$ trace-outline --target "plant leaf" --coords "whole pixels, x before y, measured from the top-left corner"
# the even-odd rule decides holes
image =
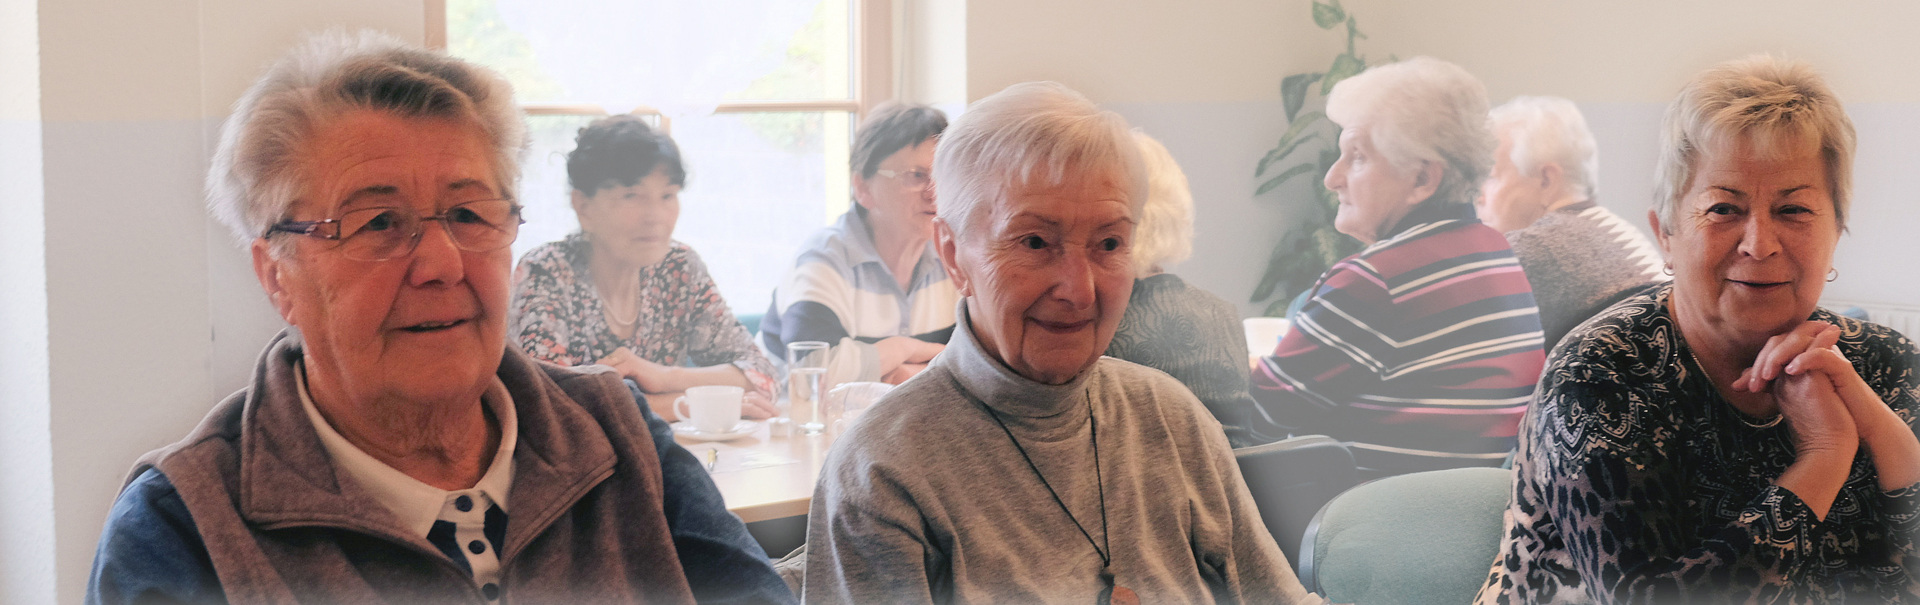
[[[1256,196],[1262,195],[1284,183],[1288,180],[1299,175],[1313,173],[1319,166],[1303,163],[1290,168],[1264,183],[1256,191]]]
[[[1321,95],[1330,94],[1333,87],[1340,81],[1360,73],[1366,69],[1366,63],[1352,54],[1342,54],[1337,56],[1321,81]]]
[[[1327,3],[1316,1],[1312,3],[1312,12],[1315,23],[1323,29],[1330,29],[1340,24],[1346,20],[1346,15],[1344,11],[1338,4],[1337,0]]]
[[[1308,133],[1307,135],[1289,140],[1284,140],[1282,145],[1269,152],[1258,167],[1256,171],[1256,177],[1262,176],[1271,165],[1290,154],[1302,144],[1318,137],[1320,133]]]
[[[1269,298],[1275,289],[1289,274],[1293,264],[1297,262],[1297,257],[1305,243],[1297,231],[1289,231],[1274,247],[1270,253],[1266,269],[1249,302],[1258,302]]]
[[[1313,124],[1325,119],[1323,113],[1316,111],[1304,115],[1293,121],[1274,148],[1264,157],[1256,171],[1256,177],[1261,176],[1269,165],[1289,152],[1285,150],[1305,129]]]
[[[1306,93],[1314,82],[1319,81],[1325,73],[1303,73],[1290,76],[1283,79],[1281,88],[1286,115],[1290,123],[1294,121],[1299,111],[1304,105]]]

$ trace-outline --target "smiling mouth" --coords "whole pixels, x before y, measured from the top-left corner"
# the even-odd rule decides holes
[[[440,331],[460,326],[468,322],[465,318],[459,320],[440,322],[424,322],[401,328],[404,331],[416,333],[423,333]]]
[[[1766,289],[1779,287],[1788,285],[1791,282],[1764,282],[1735,280],[1728,280],[1746,287],[1758,289]]]
[[[1035,319],[1030,320],[1046,331],[1054,333],[1071,333],[1079,331],[1089,326],[1093,323],[1092,319],[1083,320],[1075,322],[1065,322],[1047,321]]]

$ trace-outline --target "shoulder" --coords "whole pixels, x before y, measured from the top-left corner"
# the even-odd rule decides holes
[[[1206,424],[1199,419],[1212,417],[1203,404],[1184,383],[1160,369],[1113,357],[1101,357],[1091,371],[1096,374],[1090,379],[1089,388],[1102,393],[1118,393],[1131,402],[1144,402],[1171,421],[1186,425]]]
[[[1378,242],[1359,253],[1353,259],[1390,282],[1397,278],[1413,274],[1425,275],[1430,269],[1489,260],[1512,259],[1512,251],[1507,237],[1491,227],[1477,221],[1455,220],[1418,226],[1392,238]]]
[[[568,255],[570,246],[565,240],[546,243],[529,250],[521,257],[519,264],[523,271],[529,269],[545,270],[551,272],[567,267],[569,263]]]
[[[182,498],[170,480],[158,470],[149,468],[128,485],[115,502],[100,539],[88,588],[88,603],[144,602],[169,599],[179,602],[210,602],[224,599],[206,547]]]
[[[1529,429],[1554,438],[1554,443],[1569,452],[1591,452],[1599,448],[1616,449],[1660,436],[1673,428],[1664,416],[1685,378],[1674,337],[1677,329],[1664,309],[1664,289],[1656,288],[1627,297],[1573,329],[1549,359],[1542,378]]]
[[[1833,324],[1841,328],[1841,335],[1837,345],[1861,377],[1896,408],[1920,406],[1920,349],[1920,347],[1900,332],[1881,324],[1858,320],[1819,309],[1813,319]]]

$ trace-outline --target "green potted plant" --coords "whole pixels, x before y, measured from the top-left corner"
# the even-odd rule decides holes
[[[1360,242],[1335,230],[1333,223],[1338,205],[1337,197],[1323,185],[1324,176],[1339,157],[1338,142],[1340,128],[1318,110],[1304,112],[1310,93],[1319,106],[1337,83],[1368,68],[1367,60],[1356,52],[1356,40],[1366,38],[1357,28],[1357,20],[1341,6],[1339,0],[1313,1],[1312,18],[1317,26],[1328,31],[1345,24],[1346,46],[1325,71],[1288,75],[1281,82],[1283,104],[1289,127],[1276,144],[1258,163],[1255,179],[1264,179],[1254,194],[1262,196],[1301,176],[1311,176],[1309,194],[1294,205],[1300,210],[1290,230],[1273,246],[1263,276],[1251,296],[1251,302],[1270,302],[1264,313],[1269,316],[1283,316],[1293,301],[1311,287],[1330,265],[1361,250]]]

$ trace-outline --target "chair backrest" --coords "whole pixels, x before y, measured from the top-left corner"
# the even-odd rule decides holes
[[[1298,562],[1300,539],[1313,517],[1327,501],[1356,484],[1358,480],[1353,456],[1346,446],[1327,436],[1314,435],[1297,437],[1263,445],[1237,449],[1235,453],[1240,470],[1265,525],[1290,561]]]
[[[1503,515],[1511,493],[1512,471],[1492,468],[1462,468],[1393,476],[1363,484],[1333,498],[1312,520],[1301,543],[1300,578],[1307,588],[1337,603],[1399,604],[1406,603],[1470,603],[1495,562],[1502,533]]]

